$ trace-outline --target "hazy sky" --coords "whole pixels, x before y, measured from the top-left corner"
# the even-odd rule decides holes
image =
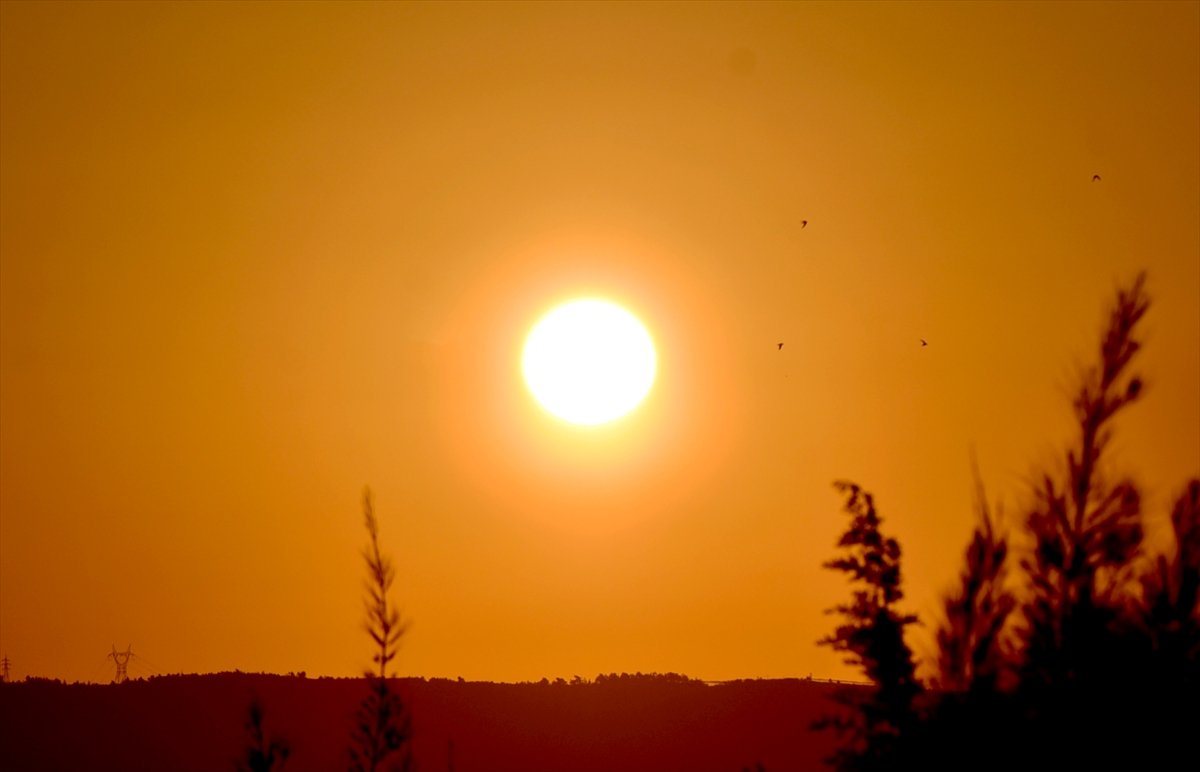
[[[871,489],[904,549],[909,608],[931,623],[972,527],[971,449],[990,489],[1016,518],[1028,474],[1070,438],[1069,390],[1092,353],[1113,286],[1147,268],[1153,300],[1140,367],[1150,387],[1120,426],[1116,453],[1144,485],[1155,517],[1200,467],[1200,4],[317,4],[3,3],[0,18],[0,648],[23,674],[107,681],[109,646],[131,644],[158,673],[234,669],[352,675],[370,662],[361,609],[361,486],[373,486],[385,546],[399,563],[395,596],[413,622],[398,664],[403,674],[512,680],[614,671],[676,671],[706,678],[854,674],[815,642],[836,622],[821,611],[848,596],[841,578],[821,569],[846,521],[830,481],[848,477]],[[581,294],[606,295],[642,317],[658,345],[659,378],[647,402],[627,420],[598,429],[572,428],[544,415],[521,384],[519,353],[526,330],[554,303]]]

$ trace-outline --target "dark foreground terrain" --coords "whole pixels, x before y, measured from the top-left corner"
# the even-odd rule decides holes
[[[709,685],[678,679],[641,677],[591,683],[506,684],[401,678],[398,686],[413,716],[413,747],[420,772],[640,772],[739,772],[760,763],[770,772],[817,770],[834,743],[830,733],[810,730],[811,721],[836,708],[829,698],[837,687],[800,680],[754,680]],[[351,718],[367,686],[362,680],[232,673],[161,677],[115,685],[68,684],[39,680],[0,685],[0,768],[7,770],[231,771],[248,738],[245,726],[248,705],[255,696],[264,708],[267,734],[285,737],[293,750],[284,770],[345,770]]]

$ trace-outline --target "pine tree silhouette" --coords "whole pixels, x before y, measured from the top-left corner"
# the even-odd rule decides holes
[[[852,482],[837,482],[834,487],[848,498],[844,509],[853,519],[838,543],[844,554],[824,564],[826,568],[849,574],[853,584],[853,603],[836,606],[827,613],[838,613],[845,619],[832,634],[819,642],[848,655],[846,662],[861,667],[874,686],[865,694],[860,690],[843,692],[841,700],[854,709],[848,718],[825,718],[817,726],[833,726],[850,740],[831,760],[839,769],[874,769],[890,760],[896,739],[913,722],[913,700],[922,689],[915,678],[912,652],[903,639],[904,628],[917,620],[914,616],[901,614],[895,608],[902,598],[899,544],[894,538],[884,538],[872,495]]]

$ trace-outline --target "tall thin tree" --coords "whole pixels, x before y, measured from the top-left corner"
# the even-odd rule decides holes
[[[1010,684],[1015,675],[1011,669],[1012,643],[1008,634],[1010,618],[1018,603],[1007,584],[1009,548],[1008,539],[999,526],[999,517],[991,509],[977,468],[975,468],[976,488],[976,507],[979,522],[965,552],[965,564],[960,574],[959,587],[944,599],[944,620],[936,636],[938,648],[936,687],[952,692],[988,692]]]
[[[389,604],[388,595],[395,578],[395,572],[391,559],[381,551],[379,544],[379,527],[374,511],[370,488],[365,488],[363,496],[364,522],[370,540],[362,552],[367,568],[366,595],[365,599],[366,617],[365,627],[375,647],[373,658],[376,667],[366,671],[370,691],[360,704],[352,737],[350,772],[378,772],[385,769],[410,770],[413,766],[410,744],[411,736],[411,721],[397,691],[388,681],[388,665],[396,656],[400,640],[407,628],[399,612]]]
[[[1130,478],[1107,479],[1103,463],[1116,415],[1143,394],[1143,379],[1126,371],[1141,345],[1134,334],[1149,305],[1142,274],[1130,286],[1119,290],[1101,341],[1099,363],[1086,374],[1072,403],[1079,428],[1078,444],[1067,452],[1063,471],[1043,473],[1026,525],[1035,540],[1032,555],[1022,563],[1030,581],[1031,596],[1024,606],[1026,655],[1022,679],[1030,689],[1039,684],[1061,686],[1074,682],[1100,683],[1110,677],[1112,653],[1096,643],[1111,640],[1107,633],[1120,609],[1143,539],[1141,495]]]

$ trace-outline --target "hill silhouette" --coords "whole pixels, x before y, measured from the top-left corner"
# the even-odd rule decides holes
[[[616,769],[632,772],[735,772],[761,764],[772,772],[815,770],[834,748],[834,737],[809,728],[816,718],[836,708],[830,698],[838,686],[798,679],[735,681],[711,685],[678,676],[601,676],[595,681],[522,683],[518,684],[407,678],[394,681],[407,705],[413,707],[413,755],[423,772],[448,770],[452,756],[454,772],[609,772]],[[289,771],[344,769],[348,761],[346,737],[363,690],[363,680],[237,673],[165,676],[114,685],[72,684],[36,679],[0,686],[0,759],[7,770],[172,770],[190,772],[232,769],[245,743],[244,717],[247,703],[256,698],[265,711],[265,729],[290,744]]]

